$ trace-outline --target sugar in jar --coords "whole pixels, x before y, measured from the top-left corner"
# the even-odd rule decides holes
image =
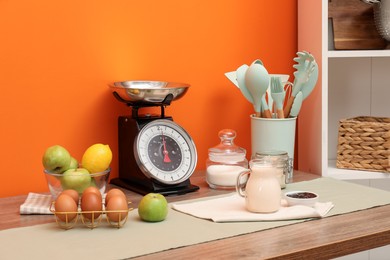
[[[235,189],[237,178],[240,173],[248,168],[248,161],[246,158],[246,150],[234,144],[234,140],[236,137],[236,132],[231,129],[224,129],[219,131],[218,135],[221,141],[218,145],[209,149],[208,154],[209,156],[206,162],[206,180],[210,187],[214,189]]]

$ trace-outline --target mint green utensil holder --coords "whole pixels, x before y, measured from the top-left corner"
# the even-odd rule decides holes
[[[283,151],[287,152],[290,158],[294,158],[295,133],[296,129],[296,117],[290,118],[281,119],[273,118],[260,118],[255,116],[255,114],[250,115],[251,123],[251,140],[252,156],[256,154],[256,152],[273,151]]]

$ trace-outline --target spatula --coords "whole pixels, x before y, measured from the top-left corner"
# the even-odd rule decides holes
[[[290,117],[297,117],[300,111],[302,105],[303,97],[303,93],[300,91],[295,97],[294,101],[292,105],[290,113]]]
[[[265,118],[272,118],[272,114],[267,103],[266,98],[266,93],[264,93],[261,100],[261,110],[263,114],[262,116]]]
[[[293,66],[296,70],[294,73],[295,78],[293,84],[292,93],[288,100],[287,104],[284,109],[284,116],[287,117],[289,116],[292,104],[293,104],[295,97],[301,90],[304,84],[306,84],[310,76],[314,69],[316,64],[314,60],[314,57],[309,53],[305,51],[303,52],[297,52],[298,57],[294,57],[294,61],[299,63]]]
[[[236,74],[238,86],[241,92],[248,101],[253,104],[253,98],[251,94],[248,90],[246,85],[245,76],[248,69],[248,65],[244,64],[243,64],[236,70]]]
[[[303,86],[301,90],[303,95],[303,100],[307,98],[310,94],[314,88],[317,82],[319,73],[317,64],[314,60],[313,62],[314,66],[313,72],[310,75],[308,81]]]
[[[231,71],[233,72],[226,72],[225,75],[237,88],[239,88],[236,75],[236,71]]]
[[[267,90],[269,85],[269,76],[268,72],[260,60],[255,60],[249,67],[245,74],[245,84],[248,90],[253,98],[253,103],[255,108],[256,116],[259,117],[261,110],[261,101],[263,96]]]

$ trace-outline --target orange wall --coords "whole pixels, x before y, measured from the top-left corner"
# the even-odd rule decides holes
[[[17,1],[0,0],[0,108],[1,132],[0,136],[2,171],[0,185],[0,197],[36,192],[48,191],[41,163],[42,154],[47,147],[56,144],[65,146],[79,160],[85,149],[92,144],[100,142],[109,144],[113,151],[112,178],[118,175],[117,158],[117,116],[131,112],[125,105],[115,100],[107,86],[108,82],[141,79],[175,81],[189,83],[191,87],[184,98],[172,103],[167,112],[192,135],[198,150],[198,169],[204,169],[208,148],[219,143],[217,132],[225,127],[235,129],[238,134],[236,143],[250,151],[250,125],[249,116],[253,108],[223,74],[234,69],[244,63],[248,64],[259,57],[271,73],[292,73],[293,58],[297,49],[297,0],[285,0],[282,7],[278,1],[239,0],[215,1],[186,1],[172,0],[164,1],[146,0],[142,1],[124,0],[109,1],[97,0],[74,1],[24,0]]]

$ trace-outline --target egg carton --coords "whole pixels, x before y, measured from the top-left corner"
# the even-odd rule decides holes
[[[87,227],[91,229],[98,227],[101,223],[102,219],[105,218],[108,224],[113,227],[120,228],[126,223],[128,218],[128,212],[134,209],[129,207],[127,210],[105,210],[105,209],[98,211],[84,211],[79,207],[77,211],[65,212],[55,212],[55,201],[53,201],[48,209],[54,214],[56,222],[58,226],[64,229],[71,229],[81,220],[82,224]],[[118,213],[118,221],[112,221],[107,215],[113,213]],[[119,213],[127,213],[123,219],[122,214]],[[128,204],[132,204],[129,201]],[[90,216],[87,215],[90,214]]]

